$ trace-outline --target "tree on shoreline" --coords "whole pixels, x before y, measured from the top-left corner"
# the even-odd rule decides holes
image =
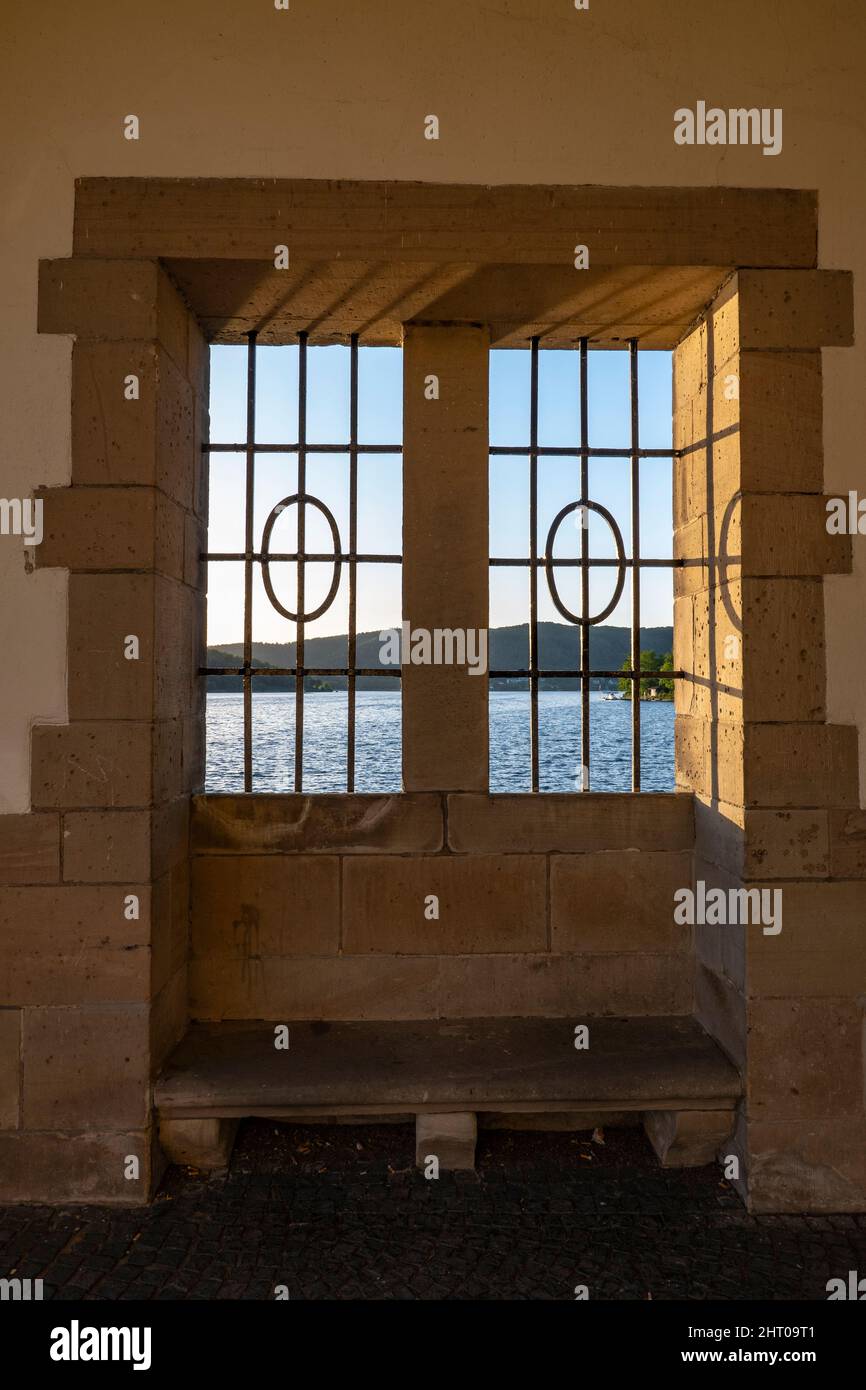
[[[661,654],[651,650],[645,650],[640,652],[640,671],[659,673],[655,676],[642,677],[640,683],[640,698],[648,698],[651,690],[656,692],[656,698],[663,700],[673,700],[674,684],[672,679],[666,679],[662,673],[673,670],[672,652]],[[625,698],[630,699],[632,695],[632,682],[630,678],[621,677],[618,682],[619,689]],[[629,670],[631,666],[630,659],[622,663],[621,670]]]

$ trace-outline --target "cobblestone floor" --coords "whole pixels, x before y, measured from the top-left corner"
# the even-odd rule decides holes
[[[170,1169],[155,1203],[148,1209],[0,1207],[0,1276],[43,1278],[46,1298],[133,1299],[268,1299],[284,1284],[292,1299],[573,1299],[575,1285],[587,1284],[591,1299],[826,1299],[826,1280],[866,1266],[866,1216],[749,1216],[718,1170],[660,1171],[640,1130],[606,1131],[600,1144],[587,1135],[486,1132],[480,1136],[478,1174],[446,1174],[431,1182],[413,1171],[413,1130],[405,1126],[302,1128],[259,1120],[242,1126],[229,1174],[210,1178],[189,1169]]]

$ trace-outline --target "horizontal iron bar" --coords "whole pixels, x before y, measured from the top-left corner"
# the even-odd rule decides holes
[[[617,558],[588,558],[585,562],[581,557],[569,558],[555,558],[551,560],[554,566],[561,567],[581,568],[585,565],[591,567],[635,568],[682,567],[687,563],[683,558],[657,559],[646,559],[642,557],[636,561],[626,558],[621,561]],[[531,564],[541,567],[547,566],[547,561],[543,556],[533,560],[529,558],[514,558],[490,557],[489,566],[504,567],[525,567]]]
[[[682,449],[642,448],[636,451],[627,446],[621,448],[569,446],[539,446],[534,449],[529,446],[501,446],[489,446],[488,452],[491,456],[590,457],[628,459],[632,457],[670,459],[683,456],[686,451]],[[402,454],[403,445],[344,444],[309,444],[305,446],[305,453]],[[246,453],[248,446],[242,443],[222,443],[206,442],[201,445],[203,453]],[[257,443],[251,446],[254,453],[298,453],[298,443],[274,444]]]
[[[243,561],[249,559],[260,562],[294,561],[334,563],[332,562],[381,563],[402,563],[402,555],[388,555],[344,552],[316,553],[309,552],[297,553],[269,552],[266,557],[263,552],[254,551],[247,554],[243,552],[227,552],[201,553],[199,559],[206,561]]]
[[[261,552],[215,552],[211,553],[201,553],[199,558],[204,561],[222,562],[252,560],[261,562],[266,558],[270,562],[282,562],[295,561],[300,558],[307,562],[331,563],[337,562],[376,563],[402,563],[402,555],[390,555],[342,552],[337,554],[326,552],[319,553],[307,552],[301,557],[296,553],[270,552],[267,557]],[[558,567],[581,568],[585,562],[590,567],[634,568],[636,562],[638,568],[684,567],[687,563],[683,558],[657,559],[640,558],[637,562],[628,558],[621,562],[616,558],[591,558],[584,562],[580,557],[570,558],[553,558],[552,563]],[[532,564],[543,568],[547,563],[543,556],[533,560],[525,558],[490,557],[488,565],[498,567],[525,567]]]
[[[339,444],[304,444],[303,449],[305,454],[314,453],[402,454],[402,445],[389,445],[351,444],[346,442]],[[249,446],[245,444],[219,443],[207,442],[202,445],[202,453],[244,453],[249,449],[255,453],[299,453],[299,443],[277,444],[254,443]]]
[[[242,666],[225,668],[199,667],[199,675],[248,675],[252,677],[295,676],[299,674],[306,676],[375,676],[400,677],[400,668],[391,669],[387,667],[365,668],[357,667],[329,668],[291,667],[283,668],[271,667],[263,668]]]
[[[264,668],[241,666],[227,668],[199,667],[198,674],[208,676],[242,676],[246,674],[252,677],[296,676],[300,673],[304,676],[373,676],[400,677],[400,668],[377,667],[373,668],[302,668],[300,672],[295,668]],[[576,679],[600,677],[613,678],[636,678],[649,679],[654,675],[664,679],[684,679],[688,673],[681,671],[652,672],[629,670],[591,670],[585,673],[579,670],[562,670],[538,668],[516,670],[489,670],[489,678],[528,678],[534,675],[540,678],[563,678]]]
[[[633,679],[639,676],[643,679],[649,679],[654,676],[664,680],[685,678],[687,673],[681,670],[671,671],[638,671],[633,669],[623,670],[600,670],[592,669],[585,672],[578,670],[555,670],[540,668],[527,668],[518,670],[491,669],[488,673],[490,678],[528,678],[532,677],[547,678],[567,678],[576,679],[600,677]]]
[[[641,448],[636,450],[629,446],[622,448],[616,448],[552,446],[490,446],[488,451],[491,456],[506,456],[595,457],[601,457],[629,459],[633,457],[671,459],[682,455],[684,450]]]

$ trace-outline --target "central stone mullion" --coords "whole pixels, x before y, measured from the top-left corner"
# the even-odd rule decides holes
[[[487,664],[488,584],[488,376],[489,332],[485,327],[407,325],[404,334],[403,595],[402,707],[404,790],[486,791],[488,787],[488,687]]]

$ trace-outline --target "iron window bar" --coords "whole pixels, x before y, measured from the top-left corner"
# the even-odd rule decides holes
[[[357,546],[358,458],[362,455],[402,455],[402,445],[364,444],[358,440],[358,374],[359,334],[350,336],[350,425],[348,441],[329,445],[307,441],[307,395],[308,333],[298,332],[298,439],[292,444],[258,444],[255,439],[257,332],[247,334],[246,401],[246,440],[234,443],[206,441],[202,447],[204,454],[231,453],[245,455],[244,551],[203,552],[201,559],[207,563],[244,562],[244,622],[243,655],[241,667],[199,667],[201,676],[242,676],[245,793],[253,790],[252,728],[252,682],[277,677],[294,677],[295,686],[294,792],[303,791],[304,683],[307,676],[339,676],[347,679],[347,793],[355,789],[357,678],[372,676],[400,679],[400,668],[357,666],[357,565],[364,563],[402,564],[402,555],[359,552]],[[272,607],[296,624],[295,663],[290,666],[260,668],[253,665],[252,609],[254,566],[260,565],[265,590]],[[347,665],[335,667],[309,666],[304,661],[306,624],[323,615],[336,597],[344,564],[348,573],[348,612]],[[345,454],[349,460],[349,501],[348,548],[343,548],[336,520],[325,503],[307,490],[307,458],[319,454]],[[274,504],[265,523],[260,547],[254,543],[255,461],[258,454],[297,454],[297,491]],[[306,564],[318,562],[333,563],[332,583],[324,601],[310,613],[305,610]],[[278,561],[296,564],[296,613],[286,608],[276,596],[270,577],[270,565]],[[306,551],[306,507],[312,506],[322,513],[330,529],[334,544],[331,553]],[[297,505],[297,550],[276,552],[270,549],[269,538],[279,516],[290,505]]]
[[[350,338],[350,429],[348,442],[329,444],[309,443],[306,437],[307,375],[307,333],[298,334],[298,439],[289,445],[255,442],[256,370],[256,333],[248,336],[246,441],[203,444],[205,453],[242,453],[245,458],[245,549],[241,552],[206,552],[202,557],[206,562],[239,561],[244,563],[244,651],[242,667],[202,667],[201,675],[241,675],[244,707],[244,789],[252,791],[252,681],[276,676],[295,678],[295,791],[303,788],[303,741],[304,679],[308,676],[346,677],[348,698],[347,791],[354,791],[357,677],[370,676],[400,677],[400,669],[357,667],[357,565],[361,563],[401,564],[402,555],[357,552],[357,462],[360,455],[402,455],[402,445],[360,443],[358,439],[358,334]],[[626,448],[591,447],[588,438],[587,339],[580,339],[581,440],[579,446],[545,446],[538,443],[538,337],[531,339],[529,446],[496,445],[489,448],[490,456],[528,456],[530,463],[530,553],[528,557],[490,557],[490,567],[528,567],[530,586],[529,665],[518,668],[489,670],[490,677],[528,679],[530,686],[532,791],[539,791],[538,683],[546,677],[581,681],[581,737],[582,789],[587,791],[590,759],[589,695],[591,678],[625,678],[632,682],[632,785],[640,791],[640,681],[650,673],[640,671],[640,570],[647,568],[676,568],[685,561],[644,557],[640,553],[639,463],[644,458],[674,459],[682,450],[640,447],[636,340],[629,341],[631,440]],[[259,668],[252,665],[252,591],[255,564],[260,564],[271,605],[297,623],[294,666]],[[307,666],[304,661],[305,624],[324,613],[335,597],[343,564],[348,568],[348,665],[337,667]],[[538,569],[543,568],[557,610],[581,630],[580,668],[560,670],[538,666]],[[563,509],[549,531],[544,556],[538,553],[538,459],[548,457],[580,458],[580,498]],[[630,458],[632,556],[626,556],[619,527],[612,515],[589,498],[589,458]],[[298,492],[271,509],[260,549],[254,545],[253,513],[256,454],[297,454]],[[632,572],[630,667],[616,671],[590,667],[589,628],[600,622],[617,606],[627,570]],[[312,454],[347,454],[349,458],[349,548],[341,547],[337,525],[328,508],[306,490],[307,457]],[[610,524],[619,550],[616,558],[594,558],[588,554],[588,527],[581,525],[581,557],[556,559],[552,554],[556,531],[566,515],[581,508],[602,513]],[[334,565],[332,587],[324,603],[310,615],[304,609],[305,565],[316,561]],[[587,618],[590,570],[596,567],[617,568],[617,584],[613,600],[594,618]],[[266,543],[279,513],[291,503],[298,503],[298,550],[274,553]],[[270,582],[270,562],[296,563],[298,613],[293,615],[278,602]],[[335,544],[331,553],[305,551],[306,506],[318,507],[328,521]],[[554,569],[576,567],[581,569],[581,616],[568,612],[556,591]],[[685,672],[665,671],[664,679],[681,679]]]
[[[490,557],[489,566],[529,569],[529,662],[524,668],[490,668],[489,678],[528,679],[530,694],[530,779],[532,793],[540,790],[538,693],[540,681],[550,677],[581,681],[581,791],[589,790],[590,754],[590,683],[593,678],[617,678],[631,681],[631,762],[632,790],[641,789],[641,682],[655,673],[640,670],[640,576],[642,569],[683,567],[684,559],[642,558],[640,547],[640,461],[646,458],[674,459],[683,452],[670,448],[642,448],[639,442],[638,339],[628,340],[629,368],[630,440],[624,448],[602,448],[589,446],[588,379],[588,339],[579,339],[580,444],[576,447],[539,445],[538,438],[538,387],[539,337],[530,339],[530,406],[528,446],[490,445],[489,456],[527,457],[529,461],[529,557]],[[566,621],[580,628],[580,667],[564,670],[541,668],[538,659],[538,572],[543,568],[553,604]],[[580,458],[579,498],[559,511],[548,532],[543,556],[538,553],[538,459],[545,457]],[[617,518],[589,496],[589,460],[593,458],[628,458],[630,465],[631,556],[627,556]],[[629,667],[618,671],[591,667],[589,653],[589,628],[602,622],[617,607],[628,571],[632,577]],[[580,557],[557,559],[553,552],[558,529],[569,513],[594,511],[608,521],[617,549],[617,558],[597,559],[589,555],[588,525],[581,524]],[[589,617],[589,579],[592,568],[615,567],[618,576],[612,600],[597,614]],[[572,613],[563,603],[556,587],[555,570],[561,566],[581,569],[581,614]],[[662,673],[665,680],[683,679],[685,671],[673,670]]]

